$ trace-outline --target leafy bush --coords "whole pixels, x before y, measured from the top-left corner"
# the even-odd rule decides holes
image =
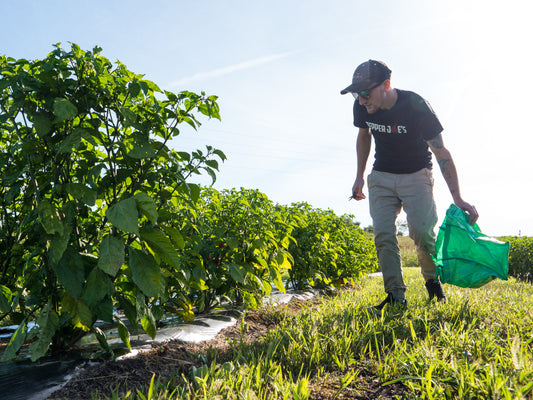
[[[219,192],[190,183],[191,175],[206,172],[215,180],[219,161],[225,161],[225,153],[211,147],[189,153],[170,149],[169,142],[178,135],[182,122],[198,129],[197,115],[220,119],[217,97],[184,91],[178,94],[162,90],[154,83],[103,57],[99,48],[84,52],[74,43],[68,52],[59,46],[43,60],[31,61],[0,56],[0,282],[0,321],[7,318],[19,325],[2,357],[11,360],[29,339],[32,360],[37,360],[48,352],[66,349],[91,330],[111,355],[104,333],[94,325],[97,320],[117,323],[121,339],[129,346],[129,331],[113,311],[122,310],[135,330],[141,329],[155,338],[157,322],[167,312],[178,314],[185,320],[194,320],[195,313],[210,309],[225,300],[255,308],[260,297],[271,292],[273,285],[283,291],[282,275],[288,273],[293,287],[322,286],[344,282],[376,267],[373,244],[349,216],[337,217],[333,212],[313,209],[305,203],[287,207],[274,204],[259,191],[242,189]]]
[[[55,351],[68,346],[91,329],[104,342],[103,333],[93,326],[96,320],[113,321],[113,307],[122,307],[133,326],[141,325],[148,334],[155,336],[156,319],[163,311],[160,305],[179,288],[167,284],[177,279],[183,288],[191,271],[182,271],[176,249],[183,246],[182,236],[168,224],[169,204],[195,200],[200,188],[187,182],[190,175],[206,171],[214,178],[218,165],[214,157],[226,159],[221,151],[208,147],[206,152],[177,152],[168,147],[169,141],[180,133],[178,126],[184,122],[196,128],[200,125],[195,113],[219,119],[219,111],[215,96],[208,97],[189,92],[174,93],[160,90],[157,85],[130,71],[121,62],[114,65],[100,54],[100,48],[85,52],[73,43],[68,53],[58,45],[44,60],[31,61],[0,57],[0,255],[0,311],[20,325],[3,356],[8,359],[13,357],[26,339],[36,338],[30,346],[32,361],[47,353],[50,343]],[[128,343],[128,331],[120,324],[121,337]],[[28,324],[35,320],[37,327],[28,332]],[[181,311],[188,311],[186,303]]]
[[[292,258],[287,250],[292,226],[283,219],[283,207],[277,206],[264,194],[256,190],[235,189],[219,192],[212,188],[203,190],[200,200],[195,208],[181,206],[177,221],[183,221],[179,228],[185,234],[186,244],[181,254],[181,264],[192,270],[190,296],[200,312],[210,308],[224,300],[256,308],[259,298],[271,292],[273,282],[279,290],[285,290],[281,277],[283,271],[291,267]]]
[[[506,237],[501,240],[509,241],[510,245],[509,258],[509,275],[529,281],[533,281],[533,237]]]
[[[313,209],[308,203],[297,203],[288,208],[289,219],[297,225],[292,233],[294,240],[290,243],[289,250],[294,259],[294,266],[289,272],[290,282],[293,287],[300,289],[311,286],[316,287],[323,287],[331,284],[338,285],[347,280],[359,277],[365,272],[371,272],[377,269],[377,262],[374,245],[371,239],[367,238],[364,232],[353,220],[351,216],[336,216],[332,210]]]

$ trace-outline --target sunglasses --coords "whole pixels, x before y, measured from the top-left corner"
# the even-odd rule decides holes
[[[361,98],[368,99],[370,96],[370,92],[375,88],[381,85],[384,82],[380,82],[368,88],[358,92],[352,92],[352,94],[356,99],[359,97],[363,97]]]

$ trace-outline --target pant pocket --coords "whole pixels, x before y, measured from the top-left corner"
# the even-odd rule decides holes
[[[432,170],[428,168],[424,168],[425,176],[429,185],[432,187],[434,186],[434,181],[433,174]]]
[[[375,173],[373,170],[367,177],[367,185],[369,189],[372,187],[373,187],[374,181]]]

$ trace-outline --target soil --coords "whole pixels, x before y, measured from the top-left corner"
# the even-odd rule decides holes
[[[151,350],[141,353],[135,357],[112,361],[106,361],[87,369],[72,379],[61,389],[50,396],[47,400],[65,399],[76,400],[89,399],[96,392],[101,396],[110,396],[114,393],[126,393],[129,389],[133,392],[142,387],[148,387],[154,374],[163,381],[167,380],[177,372],[187,374],[193,366],[202,366],[206,359],[229,360],[232,353],[230,346],[232,341],[245,344],[250,344],[262,339],[276,324],[272,316],[259,312],[250,311],[245,314],[244,321],[248,328],[245,334],[239,329],[240,323],[221,331],[215,339],[196,344],[182,341],[171,341],[154,345]],[[400,384],[381,385],[380,379],[363,366],[358,366],[359,373],[349,386],[340,390],[339,382],[348,371],[331,373],[326,380],[310,381],[311,393],[310,399],[316,400],[329,399],[395,399],[408,392],[406,387]],[[305,302],[294,299],[282,307],[289,312],[298,312]],[[321,301],[318,297],[310,302]]]

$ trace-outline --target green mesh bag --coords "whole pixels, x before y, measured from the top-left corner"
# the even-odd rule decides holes
[[[472,225],[468,222],[468,214],[453,204],[448,209],[444,220],[440,228],[437,236],[435,253],[433,257],[437,267],[437,276],[441,282],[465,288],[478,288],[497,278],[507,281],[508,266],[509,243],[497,240],[482,233],[477,223]]]

